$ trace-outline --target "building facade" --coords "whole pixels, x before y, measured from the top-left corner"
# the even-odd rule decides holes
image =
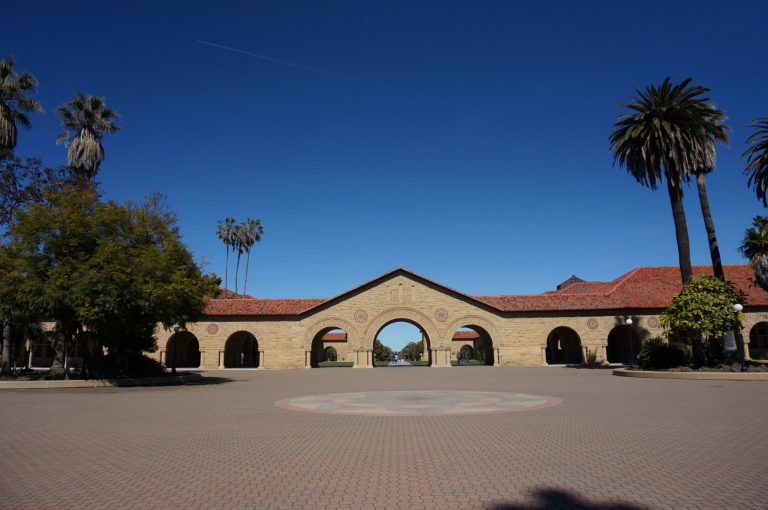
[[[426,347],[423,358],[433,367],[450,367],[462,345],[483,348],[485,364],[497,366],[538,366],[552,364],[625,363],[645,339],[662,334],[658,316],[682,288],[677,267],[640,267],[609,282],[588,282],[572,277],[551,291],[536,295],[470,296],[401,268],[395,270],[330,299],[213,299],[208,302],[204,319],[177,332],[159,329],[157,333],[159,350],[149,355],[169,366],[204,369],[242,368],[287,369],[317,367],[333,345],[338,361],[351,361],[357,368],[373,368],[373,343],[382,329],[393,322],[406,321],[421,329]],[[726,279],[745,294],[743,331],[748,359],[768,359],[768,293],[754,285],[752,269],[749,265],[726,266]],[[694,267],[694,275],[711,274],[711,267]],[[631,327],[624,324],[627,318],[634,320]]]

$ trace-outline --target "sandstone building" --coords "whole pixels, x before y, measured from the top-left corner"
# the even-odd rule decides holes
[[[426,348],[424,357],[432,367],[449,367],[462,345],[482,346],[486,363],[491,365],[532,366],[602,362],[627,362],[631,352],[637,353],[643,340],[661,334],[659,315],[681,289],[678,267],[640,267],[609,282],[587,282],[574,277],[564,282],[555,290],[536,295],[470,296],[401,268],[392,271],[337,296],[327,299],[213,299],[208,302],[203,321],[187,325],[184,331],[158,331],[158,352],[151,354],[169,367],[174,356],[178,367],[210,369],[251,367],[268,369],[311,368],[324,358],[327,347],[333,346],[339,360],[350,360],[356,368],[373,367],[373,341],[386,325],[399,321],[411,322],[422,331]],[[753,269],[746,264],[725,267],[726,279],[745,294],[743,332],[747,359],[768,359],[768,293],[753,284]],[[694,275],[711,274],[711,267],[694,267]],[[626,317],[634,320],[631,328],[625,325]]]

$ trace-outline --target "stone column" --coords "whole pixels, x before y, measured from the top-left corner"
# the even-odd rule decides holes
[[[582,346],[582,362],[583,364],[587,364],[588,362],[588,347],[586,346]]]
[[[311,368],[311,350],[309,351],[305,351],[305,367],[303,367],[307,369]]]
[[[201,350],[200,353],[200,360],[198,369],[199,368],[204,368],[205,366],[205,357],[206,351]]]
[[[167,353],[166,355],[167,351],[166,350],[162,350],[159,352],[160,356],[160,362],[162,365],[166,365]]]
[[[259,350],[259,364],[258,368],[261,369],[265,369],[265,351],[263,350]]]
[[[546,366],[548,365],[546,359],[546,351],[547,347],[544,345],[542,345],[541,348],[541,356],[542,366]]]
[[[219,351],[218,352],[218,368],[220,369],[224,369],[224,352],[226,351],[221,350]]]
[[[493,366],[497,367],[501,366],[500,359],[500,350],[497,346],[493,348],[494,352],[494,361]]]

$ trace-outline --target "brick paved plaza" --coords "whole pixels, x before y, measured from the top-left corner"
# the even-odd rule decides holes
[[[230,381],[176,387],[0,391],[0,507],[5,508],[394,508],[627,509],[650,508],[766,508],[768,504],[768,384],[760,382],[677,381],[618,378],[606,370],[550,368],[467,367],[441,369],[408,367],[404,368],[207,372]],[[350,416],[305,412],[275,406],[276,401],[305,395],[376,390],[459,390],[520,393],[559,398],[563,403],[532,410],[470,416]]]

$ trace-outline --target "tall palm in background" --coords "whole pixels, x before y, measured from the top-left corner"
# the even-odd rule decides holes
[[[632,111],[620,115],[610,138],[610,149],[614,156],[614,163],[618,162],[642,185],[655,190],[661,181],[666,181],[674,221],[682,282],[686,284],[692,277],[691,252],[683,201],[683,185],[688,182],[695,169],[708,167],[712,161],[705,156],[713,151],[712,134],[713,111],[711,107],[701,95],[708,89],[698,86],[689,86],[691,79],[687,79],[675,86],[667,77],[660,86],[649,85],[644,91],[638,91],[632,103],[619,105]]]
[[[225,297],[229,297],[227,292],[228,286],[228,260],[231,242],[232,242],[233,231],[235,223],[235,219],[231,217],[226,217],[224,221],[219,221],[217,225],[217,237],[224,243],[226,252],[225,263]]]
[[[250,256],[252,248],[256,242],[260,242],[262,236],[264,231],[260,219],[247,218],[244,238],[244,246],[247,258],[246,261],[246,266],[244,284],[244,294],[247,294],[247,281],[248,277]]]
[[[67,165],[76,175],[87,180],[92,180],[95,176],[104,157],[104,151],[101,140],[105,134],[119,131],[119,127],[115,122],[119,117],[115,111],[107,107],[103,97],[88,95],[78,92],[75,97],[64,105],[57,108],[57,113],[61,117],[64,130],[57,139],[57,143],[65,143],[67,147]]]
[[[768,118],[756,118],[751,125],[755,128],[755,132],[747,139],[748,149],[744,152],[743,156],[748,158],[745,172],[749,177],[748,186],[753,187],[756,193],[758,199],[762,200],[764,206],[768,207],[768,200],[765,195],[768,189]]]
[[[244,251],[244,245],[246,230],[243,224],[239,224],[234,227],[232,231],[231,242],[232,250],[237,253],[235,288],[235,294],[238,294],[238,289],[239,269],[241,257]]]
[[[753,220],[753,225],[745,231],[745,236],[739,248],[742,254],[749,259],[754,269],[757,282],[763,289],[768,290],[768,217],[760,216],[756,216]]]
[[[19,74],[15,70],[13,61],[11,57],[5,57],[0,62],[0,153],[14,149],[17,143],[17,124],[29,128],[31,123],[25,112],[42,112],[43,108],[39,102],[31,97],[37,86],[37,81],[34,76],[26,72]]]

